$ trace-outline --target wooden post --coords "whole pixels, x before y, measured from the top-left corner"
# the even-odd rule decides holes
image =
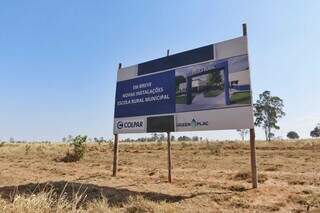
[[[172,181],[172,175],[171,170],[172,172],[172,166],[171,151],[171,139],[170,132],[167,132],[167,141],[168,157],[168,182],[171,183]]]
[[[113,153],[114,153],[113,160],[113,172],[112,176],[116,177],[117,176],[118,164],[118,134],[114,134],[114,140]],[[118,70],[121,69],[122,65],[123,64],[119,63],[118,68]]]
[[[244,23],[242,24],[243,36],[247,36],[247,27],[246,23]]]
[[[171,170],[172,172],[172,166],[171,151],[171,139],[170,132],[167,132],[167,141],[168,157],[168,182],[171,183],[172,181],[172,175]],[[168,50],[167,48],[167,56],[169,56],[170,52],[169,48]]]
[[[252,127],[252,129],[250,129],[250,145],[251,157],[251,161],[252,179],[252,184],[253,188],[257,188],[258,186],[258,178],[257,174],[256,159],[256,154],[255,137],[255,131]]]
[[[113,159],[113,175],[111,176],[115,176],[113,177],[117,176],[118,162],[118,134],[115,134],[114,137],[114,143],[113,150],[114,154]]]
[[[250,145],[251,163],[252,181],[252,186],[253,188],[257,188],[258,186],[257,166],[256,165],[256,154],[255,137],[255,131],[253,127],[251,130],[250,128]],[[246,23],[244,23],[242,24],[243,36],[247,36],[247,27]]]

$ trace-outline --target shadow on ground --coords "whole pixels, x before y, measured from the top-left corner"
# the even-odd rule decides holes
[[[160,201],[171,202],[171,203],[194,197],[196,195],[186,196],[176,196],[154,192],[141,192],[133,191],[123,188],[110,187],[91,184],[87,184],[72,182],[59,181],[57,182],[31,183],[23,185],[15,186],[6,186],[0,187],[0,196],[4,199],[12,201],[16,194],[23,195],[27,195],[36,194],[40,192],[53,190],[57,196],[64,194],[67,199],[70,200],[74,199],[76,195],[82,195],[82,198],[85,203],[88,202],[104,198],[106,198],[110,206],[115,206],[113,205],[121,206],[128,201],[129,197],[141,196],[146,199],[153,201],[160,202]]]

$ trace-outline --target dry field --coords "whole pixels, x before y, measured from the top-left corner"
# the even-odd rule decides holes
[[[85,158],[72,164],[59,161],[70,147],[66,144],[2,144],[0,150],[0,212],[308,212],[318,212],[320,208],[320,141],[314,140],[304,141],[300,140],[295,142],[257,142],[257,159],[260,185],[258,189],[251,189],[250,176],[250,156],[248,143],[233,142],[213,143],[174,143],[172,152],[173,156],[173,184],[168,184],[167,179],[167,160],[166,143],[144,143],[138,144],[120,143],[119,162],[119,170],[118,177],[111,177],[112,163],[112,145],[108,144],[99,145],[95,144],[88,144]]]

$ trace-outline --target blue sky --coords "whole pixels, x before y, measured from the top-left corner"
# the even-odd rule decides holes
[[[303,137],[308,137],[310,131],[320,120],[319,80],[320,76],[320,30],[319,19],[320,1],[296,1],[290,0],[284,1],[203,1],[164,1],[145,1],[63,0],[48,1],[36,0],[23,1],[13,0],[2,0],[0,8],[0,126],[0,139],[5,140],[10,138],[32,140],[58,140],[67,135],[86,134],[92,137],[101,136],[112,138],[114,100],[117,66],[120,61],[125,66],[164,56],[167,48],[174,53],[221,41],[242,35],[241,23],[248,23],[249,48],[252,84],[255,98],[265,90],[270,90],[272,94],[283,98],[287,115],[280,123],[282,129],[276,132],[277,136],[285,137],[287,131],[295,130]],[[209,131],[211,132],[183,133],[190,136],[198,135],[215,139],[227,139],[240,138],[235,131]],[[263,138],[263,132],[257,128],[257,138]],[[124,135],[135,137],[144,135]]]

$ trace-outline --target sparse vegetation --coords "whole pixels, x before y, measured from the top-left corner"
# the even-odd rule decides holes
[[[31,149],[31,145],[30,144],[26,144],[25,147],[25,155],[28,155]]]
[[[61,161],[66,162],[75,162],[81,160],[84,156],[86,148],[86,145],[85,145],[87,138],[87,136],[83,136],[79,135],[74,138],[73,137],[71,144],[69,145],[73,148],[72,149],[67,151],[66,156],[61,159]]]
[[[181,149],[181,142],[172,142],[173,162],[173,184],[167,184],[167,157],[164,143],[160,150],[156,143],[119,143],[119,176],[115,178],[111,177],[112,159],[112,143],[86,143],[85,160],[77,161],[67,164],[54,161],[55,158],[60,157],[68,149],[73,150],[72,142],[68,144],[30,143],[30,152],[25,156],[25,144],[19,143],[6,143],[0,150],[0,196],[0,212],[97,212],[183,212],[187,209],[194,212],[269,212],[276,211],[285,212],[312,211],[319,208],[320,182],[320,169],[318,165],[320,158],[320,143],[318,139],[309,140],[257,142],[258,179],[260,184],[258,190],[251,190],[251,180],[249,144],[245,143],[226,141],[221,142],[205,140],[201,142],[194,143],[190,141],[186,142],[187,146]],[[67,187],[65,182],[60,180],[68,181]]]
[[[85,200],[85,193],[74,193],[71,199],[67,199],[66,194],[57,195],[53,189],[49,191],[43,191],[37,194],[32,194],[28,196],[18,194],[14,197],[12,202],[0,198],[0,211],[3,213],[48,213],[52,212],[63,213],[87,213],[85,212],[94,213],[99,212],[103,213],[114,212],[124,213],[139,212],[171,212],[175,211],[174,205],[170,205],[165,202],[158,203],[145,199],[141,196],[129,197],[128,201],[124,205],[120,207],[114,207],[110,206],[107,199],[103,198],[89,202],[85,205],[81,205],[79,204]]]
[[[210,154],[218,156],[222,156],[223,154],[223,148],[222,144],[214,143],[207,141],[206,144],[207,142],[207,147],[210,152]]]

